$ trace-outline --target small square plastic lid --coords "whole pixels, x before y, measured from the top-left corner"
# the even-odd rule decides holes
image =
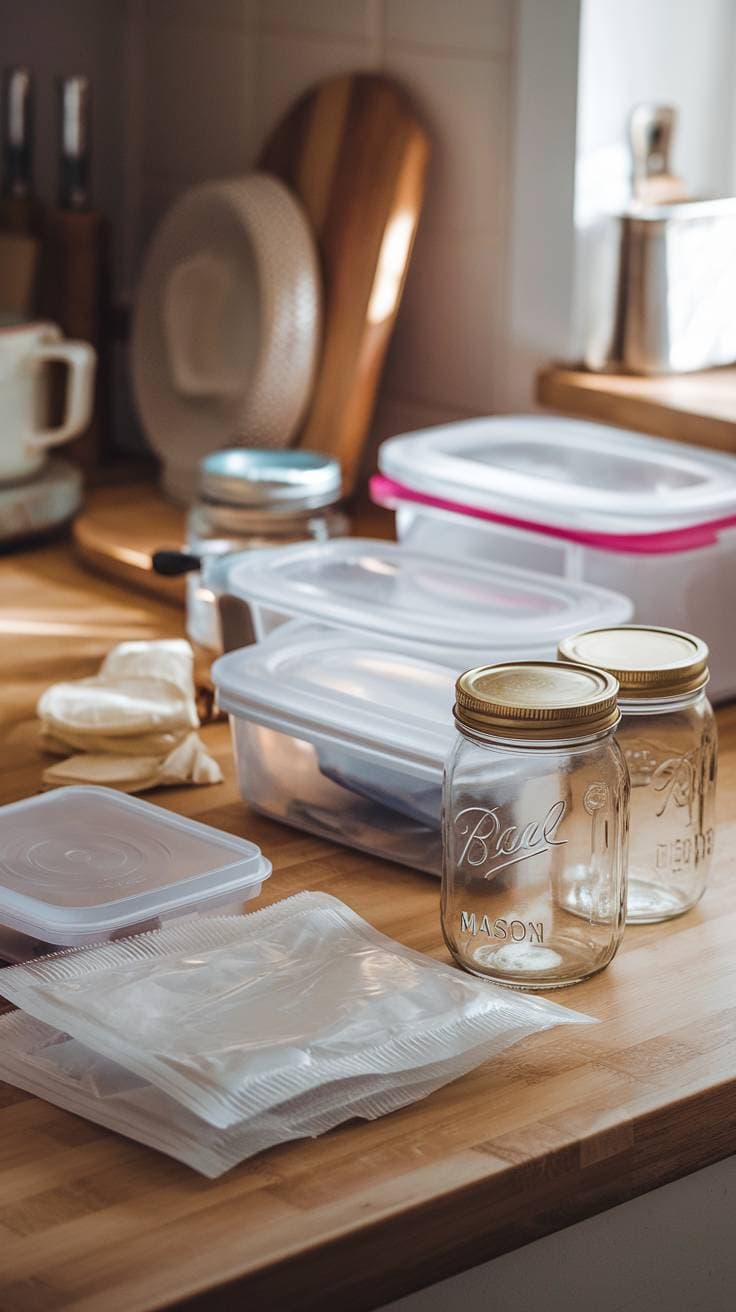
[[[196,907],[198,903],[255,896],[272,869],[257,845],[106,787],[71,786],[0,807],[0,924],[55,944],[69,945],[102,939],[123,928]]]

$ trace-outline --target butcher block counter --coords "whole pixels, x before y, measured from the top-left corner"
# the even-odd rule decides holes
[[[631,929],[612,967],[557,998],[600,1019],[599,1025],[538,1035],[419,1104],[373,1123],[355,1122],[323,1137],[273,1149],[211,1182],[153,1151],[0,1084],[0,1307],[3,1312],[146,1312],[162,1308],[270,1309],[362,1312],[496,1256],[723,1158],[733,1151],[736,1126],[736,818],[736,712],[721,709],[720,825],[714,882],[699,908],[669,925]],[[54,680],[91,674],[111,645],[122,639],[180,634],[183,614],[172,606],[85,573],[68,547],[57,544],[0,559],[0,713],[3,719],[0,800],[7,803],[38,791],[45,758],[38,745],[33,706],[40,691]],[[437,883],[430,878],[299,833],[251,813],[238,797],[225,724],[203,731],[226,776],[222,785],[150,793],[159,804],[255,840],[274,864],[258,906],[304,889],[323,889],[341,898],[381,930],[419,950],[446,960],[439,927]]]

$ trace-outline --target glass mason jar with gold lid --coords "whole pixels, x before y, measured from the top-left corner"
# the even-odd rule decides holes
[[[702,640],[685,632],[658,627],[631,625],[589,631],[566,639],[559,646],[560,658],[605,668],[619,681],[622,718],[618,736],[631,776],[631,828],[627,906],[627,923],[660,922],[689,911],[701,897],[706,885],[714,847],[717,732],[713,712],[706,695],[708,676],[708,648]]]
[[[455,714],[458,736],[446,763],[443,796],[443,870],[441,912],[444,937],[456,961],[468,971],[514,987],[548,989],[578,982],[609,964],[618,947],[624,927],[629,775],[614,733],[620,718],[617,702],[618,684],[610,674],[582,666],[549,662],[517,662],[469,670],[457,680]]]

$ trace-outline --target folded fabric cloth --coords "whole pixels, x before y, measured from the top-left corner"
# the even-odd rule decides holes
[[[198,735],[192,732],[164,758],[150,755],[133,755],[91,752],[74,755],[46,769],[43,778],[46,783],[56,785],[84,783],[95,783],[128,792],[141,792],[162,785],[218,783],[223,779],[220,768],[207,751]]]
[[[116,678],[107,676],[98,676],[67,683],[59,683],[46,690],[39,702],[38,710],[45,727],[62,743],[72,736],[75,741],[93,742],[101,733],[113,738],[136,737],[154,732],[180,734],[197,726],[197,719],[192,719],[190,704],[185,690],[158,677]]]
[[[42,745],[46,750],[69,758],[46,769],[43,776],[44,784],[95,783],[116,787],[126,792],[139,792],[165,784],[221,782],[222,773],[195,731],[198,724],[193,676],[193,654],[186,640],[128,641],[115,647],[106,657],[97,676],[51,686],[40,698],[37,710],[42,726]]]

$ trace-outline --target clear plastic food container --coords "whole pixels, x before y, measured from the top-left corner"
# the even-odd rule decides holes
[[[157,927],[163,921],[195,912],[239,910],[244,902],[257,897],[272,867],[257,845],[114,790],[101,787],[78,786],[59,789],[1,807],[2,847],[0,858],[0,959],[18,961],[62,947],[75,947]]]
[[[628,598],[575,580],[558,579],[501,565],[451,559],[385,541],[351,538],[321,543],[308,543],[233,557],[227,569],[225,590],[248,603],[256,638],[260,641],[288,618],[302,618],[346,628],[406,652],[453,668],[456,674],[471,665],[516,658],[554,659],[559,638],[582,628],[624,622],[633,609]],[[581,616],[599,618],[582,623]]]
[[[282,626],[262,643],[222,656],[212,668],[220,706],[230,712],[241,795],[255,809],[292,825],[439,876],[441,865],[440,821],[443,762],[453,738],[452,706],[455,670],[393,649],[363,634],[297,621]]]
[[[452,424],[389,439],[379,450],[380,476],[371,481],[374,500],[396,510],[397,533],[403,546],[500,563],[509,563],[617,590],[632,598],[637,620],[699,633],[711,650],[711,696],[720,700],[736,694],[736,666],[730,656],[736,639],[736,612],[724,604],[736,564],[736,457],[602,425],[551,416],[534,415],[487,418]]]

